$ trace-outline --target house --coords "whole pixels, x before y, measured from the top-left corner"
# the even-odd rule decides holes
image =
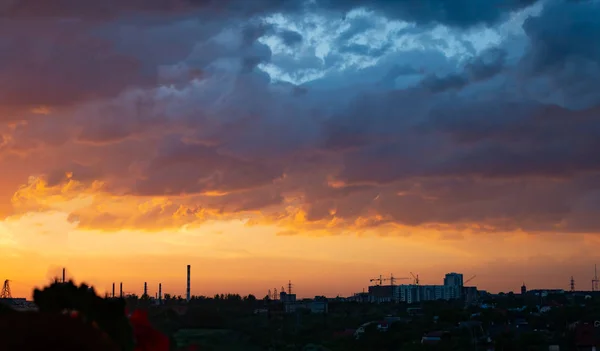
[[[287,313],[294,313],[299,310],[303,309],[308,310],[312,313],[319,313],[324,314],[328,313],[328,304],[327,300],[313,300],[311,301],[297,301],[284,303],[284,311]]]
[[[448,331],[434,331],[428,333],[423,336],[421,340],[421,344],[428,345],[435,345],[439,343],[444,340],[450,339],[451,335]]]

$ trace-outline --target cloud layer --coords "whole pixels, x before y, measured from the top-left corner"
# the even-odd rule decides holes
[[[353,232],[374,228],[403,234],[415,227],[454,232],[599,232],[600,222],[596,215],[600,206],[600,89],[599,3],[595,1],[458,1],[450,7],[445,1],[331,1],[306,3],[269,1],[215,3],[208,1],[122,1],[112,5],[84,1],[55,1],[51,7],[25,0],[0,3],[0,27],[2,52],[10,53],[0,57],[0,214],[8,216],[34,211],[65,211],[80,227],[113,230],[121,228],[161,229],[201,223],[206,219],[242,218],[281,225],[287,234],[304,231]]]

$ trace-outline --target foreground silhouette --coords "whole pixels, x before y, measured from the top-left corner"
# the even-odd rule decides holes
[[[146,312],[138,310],[133,312],[130,318],[127,314],[125,301],[121,299],[105,299],[100,297],[87,285],[76,286],[72,281],[67,283],[54,283],[42,290],[34,290],[34,301],[39,311],[15,311],[5,306],[0,309],[0,339],[3,343],[2,350],[35,350],[126,351],[169,351],[169,339],[153,328],[148,321]]]

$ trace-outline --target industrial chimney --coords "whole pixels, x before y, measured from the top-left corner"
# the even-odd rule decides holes
[[[124,283],[120,282],[120,298],[123,298],[123,284]]]
[[[187,302],[189,302],[191,297],[190,294],[191,293],[190,288],[190,279],[191,269],[191,265],[187,265],[187,285],[186,298]]]
[[[143,296],[147,296],[145,297],[149,296],[147,294],[147,282],[144,282],[144,291]]]
[[[162,301],[162,285],[163,284],[159,283],[158,292],[158,298],[160,304]]]
[[[112,298],[115,298],[115,284],[113,281],[112,286]]]
[[[66,270],[64,267],[62,270],[62,283],[66,283]]]

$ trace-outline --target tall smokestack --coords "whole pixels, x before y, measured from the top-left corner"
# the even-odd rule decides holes
[[[115,298],[115,284],[113,281],[112,286],[112,298]]]
[[[142,295],[147,296],[147,284],[148,283],[144,282],[144,294]]]
[[[162,285],[163,284],[159,283],[158,292],[158,298],[160,304],[162,301]]]
[[[120,282],[120,292],[119,294],[120,298],[123,298],[123,284],[124,283]]]
[[[66,270],[64,267],[62,270],[62,282],[65,283],[66,281]]]
[[[186,298],[187,302],[189,302],[191,297],[190,294],[191,293],[190,286],[190,279],[191,269],[191,265],[187,265],[187,285]]]

